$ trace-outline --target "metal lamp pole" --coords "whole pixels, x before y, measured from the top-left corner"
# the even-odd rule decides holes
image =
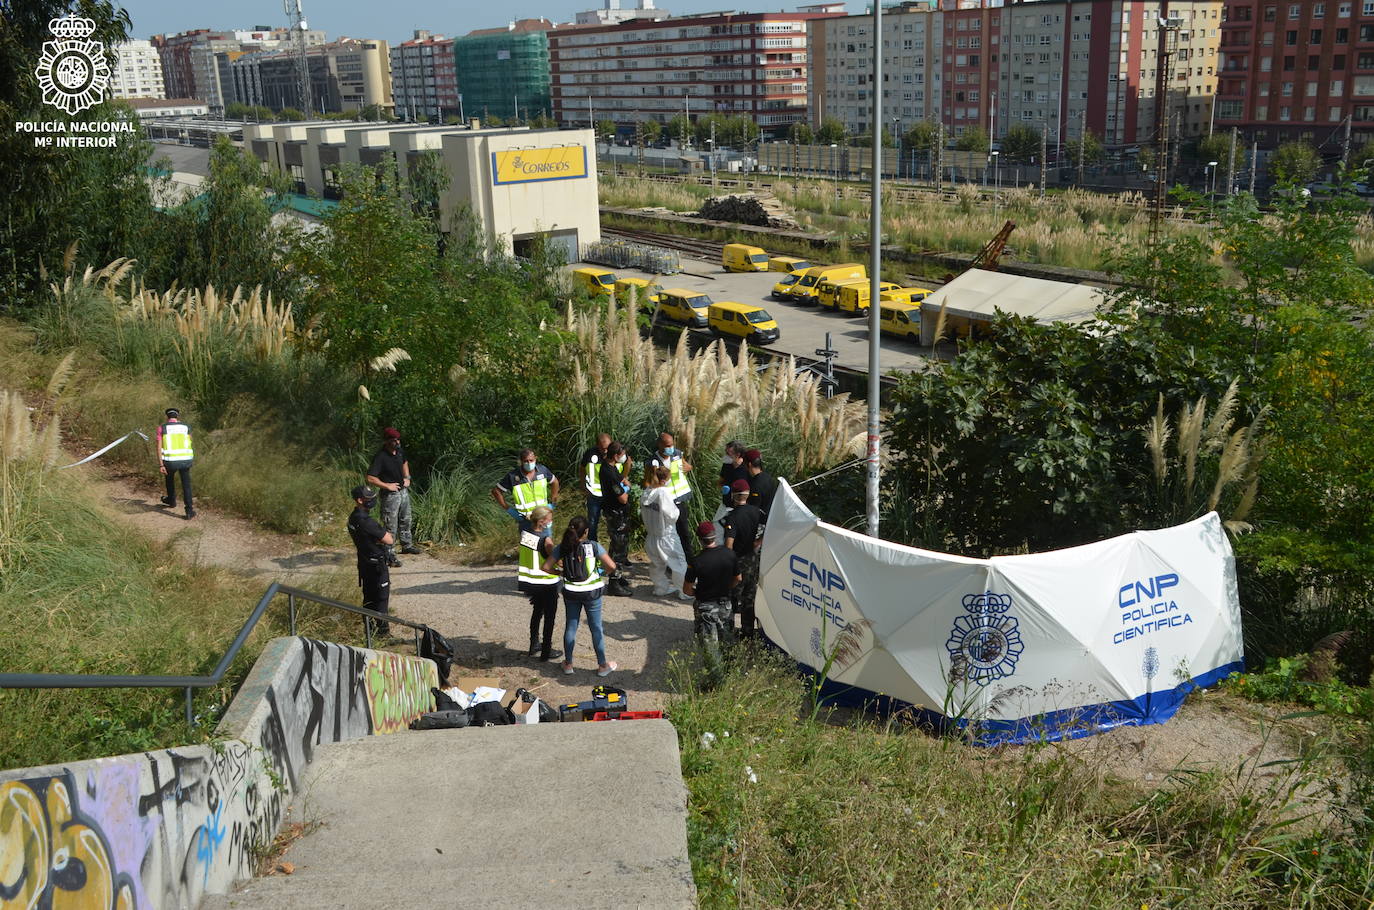
[[[1214,195],[1215,189],[1215,180],[1218,162],[1216,161],[1210,161],[1207,165],[1207,172],[1209,191],[1209,195]]]
[[[882,236],[881,169],[882,152],[881,131],[883,122],[882,85],[882,0],[873,0],[873,31],[872,112],[873,136],[872,149],[870,237],[870,283],[868,357],[868,412],[866,492],[867,532],[876,538],[879,532],[880,456],[880,324],[880,296]]]

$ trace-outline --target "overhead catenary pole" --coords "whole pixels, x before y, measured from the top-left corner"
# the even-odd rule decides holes
[[[1257,165],[1257,138],[1253,140],[1250,159],[1249,193],[1253,196],[1255,192],[1256,175]]]
[[[1046,124],[1046,131],[1042,132],[1040,152],[1040,194],[1042,198],[1045,196],[1047,177],[1047,159],[1048,137],[1048,124]]]
[[[875,537],[879,535],[880,451],[880,325],[880,293],[882,240],[881,167],[882,145],[881,141],[882,111],[882,0],[873,0],[872,124],[873,128],[871,186],[870,245],[870,271],[868,377],[868,416],[866,494],[867,528],[868,534]]]
[[[1226,194],[1228,196],[1232,195],[1235,190],[1235,172],[1238,129],[1233,126],[1231,133],[1228,154],[1228,160]]]

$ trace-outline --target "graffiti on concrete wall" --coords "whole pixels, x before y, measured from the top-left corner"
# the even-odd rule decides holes
[[[204,894],[227,892],[236,880],[249,877],[284,816],[288,795],[295,791],[318,745],[401,729],[430,707],[430,687],[438,684],[432,661],[295,638],[277,667],[272,667],[259,722],[225,742],[34,769],[0,785],[0,910],[64,910],[78,907],[99,910],[157,910],[195,906]]]
[[[409,723],[421,714],[432,709],[433,698],[431,688],[437,686],[437,671],[433,662],[382,652],[370,654],[366,669],[366,687],[374,734],[392,733],[408,728]]]

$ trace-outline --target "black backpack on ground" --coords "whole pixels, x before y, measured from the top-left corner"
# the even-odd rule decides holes
[[[472,706],[467,710],[468,720],[468,725],[476,727],[506,725],[515,724],[515,719],[512,711],[498,702],[482,702]]]
[[[434,661],[437,667],[438,679],[441,684],[446,684],[451,667],[454,661],[454,650],[451,644],[446,638],[430,627],[424,625],[420,641],[419,656]]]
[[[462,728],[470,725],[470,719],[467,711],[461,710],[439,710],[421,715],[410,724],[410,730],[427,730]]]

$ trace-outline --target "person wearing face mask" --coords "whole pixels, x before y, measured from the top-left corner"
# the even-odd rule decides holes
[[[531,605],[529,657],[538,656],[541,661],[550,661],[562,655],[552,649],[552,639],[562,581],[561,576],[542,570],[543,563],[551,557],[554,549],[551,533],[553,513],[546,507],[540,506],[532,510],[530,517],[532,530],[521,532],[519,555],[518,584],[520,590],[528,596]]]
[[[552,471],[537,461],[536,453],[528,448],[521,451],[517,467],[506,475],[491,491],[494,501],[517,521],[519,530],[524,531],[533,528],[528,518],[534,509],[541,506],[554,509],[559,493],[559,481]]]
[[[675,446],[675,439],[671,433],[663,432],[659,438],[658,450],[648,464],[650,468],[662,466],[670,470],[669,490],[680,511],[675,526],[684,554],[689,562],[695,552],[689,504],[693,491],[686,474],[692,470],[692,465],[684,459],[682,452]]]
[[[612,441],[609,445],[600,472],[600,486],[602,491],[601,512],[607,523],[609,542],[608,549],[611,560],[618,566],[624,566],[629,564],[628,549],[630,532],[629,485],[622,472],[628,463],[628,458],[621,443]],[[618,570],[607,579],[606,594],[613,596],[629,596],[633,591],[621,571]]]
[[[383,446],[374,456],[366,477],[366,482],[379,490],[381,522],[401,546],[400,553],[417,554],[422,551],[412,542],[412,517],[409,490],[411,480],[408,460],[400,444],[401,433],[393,427],[383,429]],[[401,563],[396,557],[396,548],[388,547],[388,562],[391,567],[400,567]]]
[[[654,596],[669,596],[675,594],[686,600],[692,599],[680,591],[682,578],[688,567],[674,527],[680,511],[673,501],[668,485],[671,475],[669,469],[660,466],[647,468],[645,480],[646,489],[641,502],[641,516],[646,532],[644,547],[649,561],[649,573]]]
[[[594,540],[598,538],[601,510],[602,489],[600,479],[601,466],[606,459],[607,449],[612,441],[611,435],[603,432],[598,434],[595,445],[584,452],[580,461],[586,498],[587,515],[589,522],[589,539]]]
[[[348,531],[357,551],[358,582],[362,590],[362,607],[384,614],[388,614],[390,587],[388,549],[393,543],[393,535],[370,515],[369,511],[376,502],[377,492],[366,485],[358,485],[352,491],[355,507],[347,522]],[[368,617],[367,621],[378,637],[389,636],[389,624]]]
[[[744,458],[746,447],[742,442],[735,440],[728,443],[720,471],[721,493],[721,502],[716,508],[712,521],[718,531],[716,541],[719,546],[724,544],[722,521],[732,508],[731,488],[736,480],[747,479],[748,473]]]

